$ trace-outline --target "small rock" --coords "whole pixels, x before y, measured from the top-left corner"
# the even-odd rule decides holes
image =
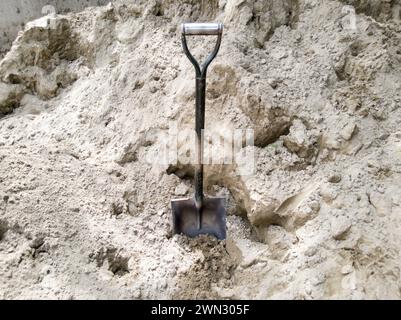
[[[104,269],[100,269],[99,273],[98,274],[99,278],[103,281],[110,281],[112,280],[114,276],[113,272],[112,272],[109,270]]]
[[[51,266],[47,265],[46,265],[41,269],[40,274],[43,276],[45,276],[51,273]]]
[[[344,240],[348,233],[352,225],[350,221],[346,218],[342,217],[337,219],[333,222],[332,221],[331,227],[332,237],[336,240]]]
[[[370,202],[376,211],[379,216],[389,216],[392,212],[392,201],[391,197],[386,194],[382,194],[382,193],[376,191],[372,191],[371,193],[370,191],[369,198]]]
[[[11,196],[10,198],[9,196],[8,203],[11,204],[15,204],[16,202],[16,201],[15,197]]]
[[[320,188],[320,192],[319,192],[324,202],[329,203],[329,204],[338,197],[338,193],[334,188],[327,185],[322,185]]]
[[[345,275],[343,279],[342,280],[341,284],[343,289],[354,290],[356,289],[356,277],[355,273],[350,273],[352,274]]]
[[[139,289],[138,289],[134,291],[133,296],[135,299],[140,299],[142,296],[141,290]]]
[[[133,272],[132,271],[136,270],[138,264],[136,259],[135,257],[131,257],[128,261],[127,265],[129,270],[129,271]]]
[[[270,86],[274,89],[276,89],[280,81],[276,79],[271,78],[270,77],[267,81]]]
[[[167,280],[165,279],[161,279],[159,283],[159,287],[162,289],[166,289],[168,285]]]
[[[297,119],[293,121],[293,122],[288,135],[284,136],[283,140],[286,148],[293,152],[297,153],[301,157],[305,158],[311,156],[314,152],[314,143],[316,142],[316,138],[315,134],[308,130],[301,120]]]
[[[316,246],[312,246],[310,247],[305,251],[305,255],[309,257],[311,257],[315,255],[318,251],[318,248]]]
[[[183,196],[186,195],[189,190],[189,187],[184,183],[180,183],[175,189],[175,195],[179,196]]]
[[[357,127],[355,123],[351,122],[352,123],[348,123],[342,130],[340,134],[342,138],[346,141],[350,140],[356,131],[357,129]]]
[[[341,273],[345,275],[348,274],[352,273],[354,270],[353,266],[351,265],[353,264],[348,264],[344,266],[343,266],[341,270]]]
[[[318,286],[322,284],[326,281],[326,275],[323,273],[317,273],[311,280],[311,284],[314,286]]]
[[[381,135],[378,137],[380,140],[385,140],[391,135],[389,133],[385,133]]]
[[[42,236],[37,236],[37,237],[30,241],[29,246],[34,249],[38,249],[40,247],[44,244],[44,237]]]
[[[340,174],[334,173],[336,174],[332,174],[330,177],[329,175],[328,182],[333,183],[338,183],[340,182],[342,178]]]

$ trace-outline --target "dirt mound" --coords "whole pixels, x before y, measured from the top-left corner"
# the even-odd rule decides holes
[[[378,11],[372,1],[319,1],[315,0],[249,1],[115,1],[107,6],[54,17],[52,25],[42,18],[27,25],[0,64],[0,287],[0,298],[237,298],[277,298],[300,299],[345,298],[399,298],[400,274],[400,177],[401,173],[400,92],[400,22],[395,1],[385,1]],[[210,238],[188,239],[170,233],[170,199],[193,193],[190,165],[154,163],[148,159],[160,153],[173,123],[180,129],[193,125],[194,113],[193,69],[181,50],[179,23],[187,21],[224,21],[225,27],[221,51],[209,69],[206,110],[206,127],[224,137],[233,129],[254,129],[255,145],[249,149],[255,154],[255,174],[238,176],[238,162],[228,166],[206,166],[206,187],[207,194],[227,196],[228,201],[228,239],[222,243]],[[190,41],[190,46],[197,56],[204,56],[213,45],[213,38]]]

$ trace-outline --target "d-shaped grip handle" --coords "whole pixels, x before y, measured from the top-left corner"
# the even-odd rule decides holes
[[[181,26],[183,36],[184,35],[217,35],[222,34],[223,28],[223,24],[221,23],[183,23]]]
[[[208,66],[211,62],[216,56],[219,50],[221,42],[223,29],[223,23],[184,23],[181,25],[182,31],[181,39],[184,51],[188,58],[195,68],[197,78],[205,78]],[[187,45],[186,36],[188,35],[216,35],[217,39],[215,47],[213,51],[207,58],[205,62],[201,66],[199,64],[190,52]]]

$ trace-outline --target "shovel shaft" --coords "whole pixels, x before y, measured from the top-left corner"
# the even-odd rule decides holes
[[[206,77],[196,77],[196,108],[195,112],[196,116],[195,122],[196,140],[196,153],[197,163],[195,167],[195,198],[197,206],[202,207],[203,201],[203,146],[202,131],[204,130],[205,122],[205,101],[206,81]]]

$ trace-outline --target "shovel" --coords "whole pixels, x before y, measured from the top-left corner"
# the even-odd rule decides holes
[[[182,36],[181,36],[183,48],[186,55],[195,68],[196,76],[196,117],[195,121],[196,139],[196,151],[197,161],[194,178],[195,184],[195,194],[193,198],[171,200],[173,217],[173,233],[178,234],[183,234],[189,237],[195,237],[201,234],[206,234],[214,236],[219,239],[226,239],[226,221],[225,198],[205,198],[203,191],[203,151],[202,130],[204,129],[205,117],[205,100],[206,78],[207,69],[209,65],[216,56],[219,50],[221,42],[223,27],[222,23],[184,23],[182,26]],[[208,36],[213,35],[217,36],[217,41],[213,52],[209,55],[204,63],[200,65],[189,51],[186,40],[186,36],[196,36],[201,35]]]

